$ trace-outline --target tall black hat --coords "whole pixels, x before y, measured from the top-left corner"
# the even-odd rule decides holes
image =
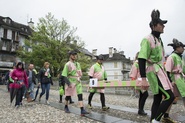
[[[150,27],[157,25],[158,23],[165,24],[167,23],[167,20],[164,20],[160,19],[160,14],[159,10],[156,10],[154,9],[151,14],[151,22],[149,23]]]
[[[175,38],[171,41],[174,42],[167,45],[168,46],[172,46],[174,50],[178,47],[185,47],[185,44],[184,44],[176,39]]]

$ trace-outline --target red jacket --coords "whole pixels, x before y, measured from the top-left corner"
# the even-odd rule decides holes
[[[24,83],[27,88],[28,86],[28,79],[25,71],[21,69],[17,69],[13,70],[13,71],[11,75],[11,78],[15,81],[19,80],[17,81],[22,80],[23,80]]]

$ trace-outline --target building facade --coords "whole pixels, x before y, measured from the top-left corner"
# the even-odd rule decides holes
[[[8,17],[4,17],[0,16],[0,76],[10,69],[12,69],[14,63],[20,60],[16,56],[16,52],[20,47],[24,46],[24,41],[25,39],[29,39],[29,34],[30,36],[33,30],[27,25],[22,24],[15,22],[10,18]],[[31,23],[33,23],[32,21]]]
[[[111,47],[109,49],[109,53],[107,54],[102,54],[104,57],[103,65],[107,73],[108,77],[107,79],[110,80],[129,80],[129,73],[131,68],[132,62],[133,61],[129,59],[131,58],[126,58],[123,51],[119,52],[117,52],[117,50],[115,48]],[[95,50],[97,49],[93,50],[93,53],[96,57],[96,54],[97,50]]]

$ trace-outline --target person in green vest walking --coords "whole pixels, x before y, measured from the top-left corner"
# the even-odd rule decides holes
[[[174,51],[172,53],[167,59],[165,66],[165,68],[167,72],[168,77],[173,86],[173,90],[175,97],[182,97],[183,102],[184,104],[184,108],[185,106],[185,74],[184,76],[185,72],[185,63],[183,57],[182,59],[182,55],[184,51],[185,44],[182,44],[184,43],[178,41],[177,39],[173,39],[172,43],[168,44],[168,46],[172,46]],[[168,120],[169,115],[169,113],[165,113],[166,116],[168,116],[168,117],[164,117],[163,120],[166,121]]]
[[[143,39],[141,43],[141,47],[139,52],[138,59],[140,73],[142,80],[142,89],[146,89],[149,81],[151,91],[154,95],[154,99],[151,110],[151,117],[150,121],[153,123],[159,123],[162,117],[174,100],[174,95],[172,91],[173,88],[171,83],[167,76],[166,72],[165,72],[163,63],[164,61],[164,49],[162,40],[160,36],[160,34],[164,32],[164,24],[168,23],[167,22],[167,20],[161,20],[160,17],[160,12],[157,10],[153,10],[151,14],[152,19],[149,25],[151,29],[151,33],[145,37]],[[146,79],[146,77],[148,79],[148,83]],[[164,99],[162,99],[162,96],[164,96]]]
[[[80,80],[82,76],[82,73],[80,65],[76,60],[77,60],[77,52],[74,50],[69,52],[69,60],[65,65],[62,72],[62,76],[64,77],[64,80],[66,84],[65,85],[65,105],[64,109],[66,113],[70,113],[70,111],[68,107],[68,101],[70,100],[71,96],[77,95],[78,97],[79,106],[81,110],[81,116],[83,116],[87,114],[89,114],[89,112],[87,112],[84,108],[83,100],[82,85],[81,80]]]
[[[89,74],[90,79],[93,78],[97,78],[99,82],[100,81],[104,80],[107,81],[107,75],[103,65],[102,66],[103,57],[104,56],[100,55],[95,58],[97,58],[97,62],[91,67],[88,76]],[[91,101],[92,101],[93,96],[96,92],[100,93],[100,98],[102,106],[102,110],[105,111],[109,109],[110,108],[106,106],[105,103],[105,94],[104,96],[105,89],[103,88],[97,88],[99,89],[93,88],[91,88],[89,89],[90,93],[88,99],[88,108],[91,109],[92,109]]]
[[[144,91],[139,89],[139,95],[138,108],[139,106],[138,114],[141,115],[146,115],[148,114],[144,111],[144,107],[147,97],[148,99],[148,92],[149,91],[145,90]],[[131,68],[130,75],[131,80],[135,80],[138,81],[138,80],[141,76],[140,75],[138,61],[138,56],[139,52],[137,52],[135,58],[135,60]]]

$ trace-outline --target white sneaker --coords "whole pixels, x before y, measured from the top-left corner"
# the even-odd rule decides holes
[[[19,105],[16,105],[15,108],[18,109],[19,107]]]
[[[46,100],[46,104],[49,105],[50,104],[48,100]]]
[[[160,123],[160,122],[155,120],[154,118],[151,123]]]

